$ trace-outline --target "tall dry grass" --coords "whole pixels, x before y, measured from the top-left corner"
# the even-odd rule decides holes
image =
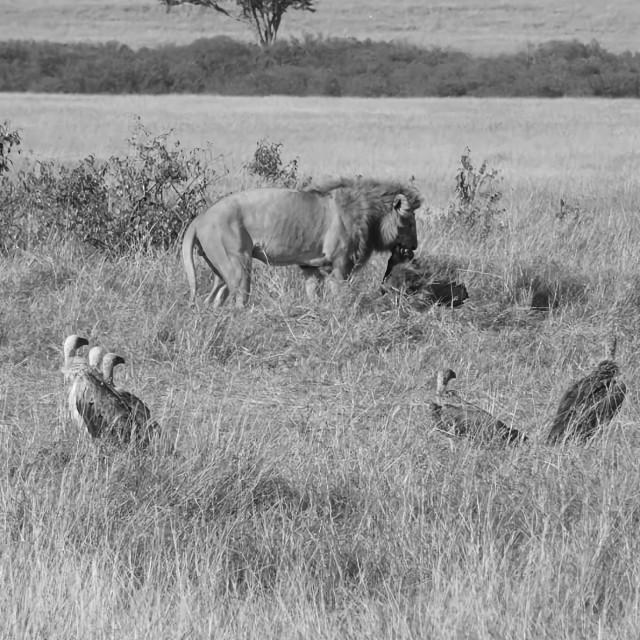
[[[424,179],[432,208],[420,221],[421,250],[466,283],[471,297],[461,309],[421,312],[375,297],[386,257],[377,257],[339,298],[309,306],[296,270],[256,268],[251,308],[189,311],[184,276],[175,251],[108,260],[90,248],[66,241],[0,258],[0,444],[1,636],[341,638],[636,637],[638,626],[638,490],[640,479],[637,397],[638,297],[638,191],[624,137],[598,139],[585,106],[584,130],[575,119],[565,123],[579,139],[566,141],[587,150],[572,159],[563,145],[543,145],[543,126],[527,120],[507,132],[489,127],[477,132],[471,155],[479,161],[490,148],[494,167],[506,166],[503,182],[505,212],[485,234],[451,225],[436,217],[453,190],[456,165],[422,147],[421,175],[441,176],[440,184]],[[162,439],[148,453],[114,450],[77,433],[66,418],[60,366],[62,339],[72,331],[83,334],[128,358],[120,381],[143,397],[163,426]],[[590,369],[602,356],[602,336],[613,327],[619,332],[619,361],[630,392],[620,416],[590,447],[551,448],[543,443],[548,421],[569,381]],[[532,445],[508,450],[446,439],[435,431],[428,407],[436,369],[453,367],[464,395],[529,435]],[[560,305],[546,317],[525,312],[535,274],[559,287]],[[406,159],[419,153],[396,148],[395,128],[377,131],[379,147]],[[334,148],[335,159],[362,139],[346,136]],[[390,169],[383,153],[366,160],[383,175]],[[556,217],[561,194],[575,208],[562,221]],[[230,188],[247,180],[236,164],[226,178]],[[544,106],[550,119],[555,107],[558,132],[565,101]],[[306,139],[285,145],[284,154],[307,150]],[[200,292],[205,293],[210,275],[200,270]],[[315,162],[326,167],[332,160],[317,154]],[[529,146],[515,146],[536,130]]]

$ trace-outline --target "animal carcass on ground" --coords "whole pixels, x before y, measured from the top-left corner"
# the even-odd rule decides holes
[[[463,304],[469,295],[464,284],[450,281],[436,277],[429,268],[421,263],[419,259],[407,259],[411,256],[395,250],[391,253],[383,279],[381,290],[383,294],[391,293],[397,296],[405,294],[411,298],[411,302],[416,306],[427,307],[436,304],[452,307],[457,307]]]

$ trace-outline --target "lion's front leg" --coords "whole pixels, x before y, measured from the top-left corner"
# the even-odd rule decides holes
[[[344,286],[353,271],[354,267],[353,261],[347,258],[341,258],[334,261],[333,268],[329,281],[329,288],[333,296],[334,295],[338,295],[344,290]]]

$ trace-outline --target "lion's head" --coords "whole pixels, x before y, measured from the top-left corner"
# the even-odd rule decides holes
[[[421,195],[415,188],[397,182],[358,178],[358,179],[341,179],[319,187],[311,187],[307,189],[322,195],[332,195],[337,205],[352,248],[352,252],[355,262],[363,263],[368,259],[373,251],[393,251],[407,259],[411,258],[418,245],[415,213],[423,204]]]

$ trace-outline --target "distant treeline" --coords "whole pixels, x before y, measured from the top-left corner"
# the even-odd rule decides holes
[[[134,50],[118,43],[94,44],[64,44],[28,41],[0,42],[0,91],[22,91],[76,93],[208,93],[228,95],[263,95],[394,96],[411,97],[434,96],[532,96],[549,97],[574,96],[640,97],[640,53],[610,53],[595,42],[584,44],[577,41],[553,41],[520,53],[483,57],[437,48],[426,49],[406,44],[331,38],[311,38],[282,41],[267,49],[221,36],[197,41],[185,46],[167,46]]]

